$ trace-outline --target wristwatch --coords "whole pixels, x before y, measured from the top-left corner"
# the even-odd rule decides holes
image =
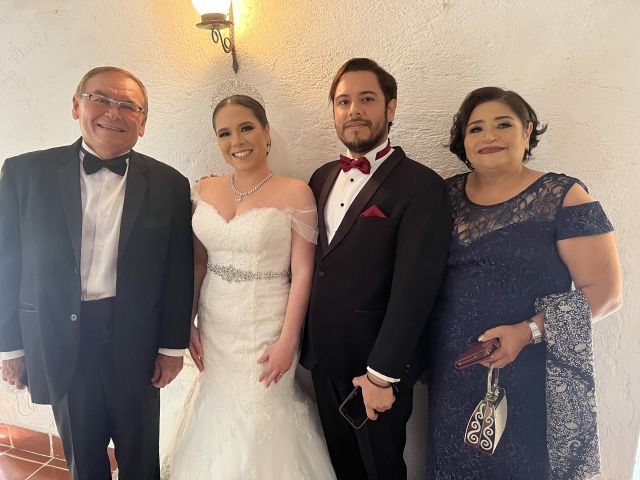
[[[532,344],[537,344],[542,342],[543,340],[543,335],[535,321],[531,320],[530,318],[527,322],[527,323],[531,331],[531,339],[529,343]]]

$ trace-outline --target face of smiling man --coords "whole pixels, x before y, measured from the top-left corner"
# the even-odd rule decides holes
[[[336,132],[339,138],[352,154],[360,155],[365,154],[383,142],[388,134],[388,123],[394,121],[397,100],[392,99],[386,104],[385,97],[375,74],[369,71],[351,71],[344,74],[337,85],[333,102],[333,109]]]
[[[128,112],[120,109],[115,106],[108,106],[90,101],[85,97],[74,96],[72,100],[72,117],[79,121],[84,142],[99,156],[104,159],[109,159],[129,151],[144,134],[146,119],[146,114]],[[134,80],[123,73],[116,71],[107,71],[98,74],[88,79],[81,93],[100,94],[113,100],[131,102],[139,106],[143,106],[144,96],[139,86]]]

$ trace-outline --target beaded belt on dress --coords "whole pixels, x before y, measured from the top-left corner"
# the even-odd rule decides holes
[[[228,282],[239,282],[255,280],[262,280],[280,278],[290,278],[291,273],[290,269],[280,272],[254,272],[242,270],[226,265],[220,265],[208,263],[207,266],[208,270],[217,275]]]

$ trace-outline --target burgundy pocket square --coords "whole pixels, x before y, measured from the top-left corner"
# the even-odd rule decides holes
[[[370,217],[387,218],[385,214],[375,205],[372,205],[372,206],[363,212],[360,216],[363,217]]]

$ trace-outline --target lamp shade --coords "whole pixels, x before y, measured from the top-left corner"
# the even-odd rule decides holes
[[[230,9],[231,0],[192,0],[192,4],[201,16],[208,14],[215,13],[227,15]]]

